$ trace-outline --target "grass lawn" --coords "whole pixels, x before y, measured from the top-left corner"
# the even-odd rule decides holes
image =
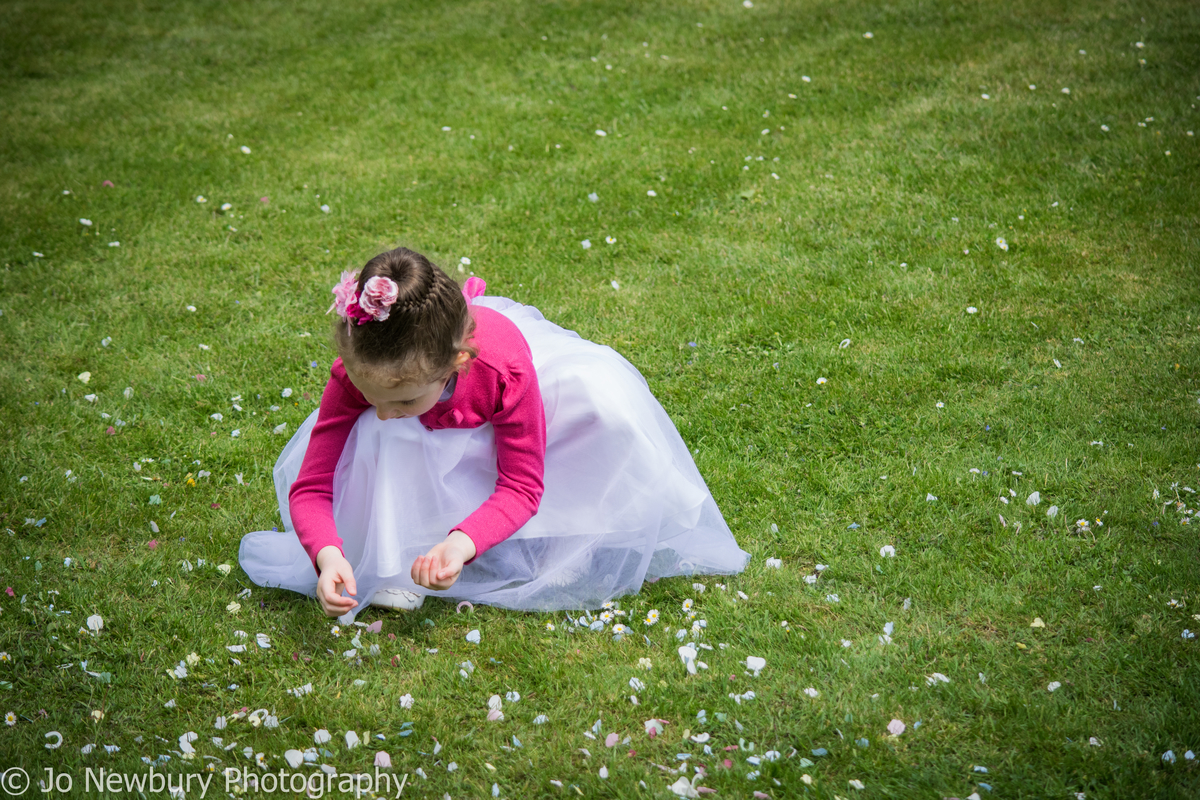
[[[0,5],[0,265],[0,715],[0,768],[16,767],[82,797],[89,769],[213,778],[208,796],[255,792],[245,777],[290,771],[284,751],[317,748],[299,774],[374,772],[378,751],[389,755],[396,781],[366,794],[427,798],[668,797],[682,775],[726,798],[1193,798],[1200,789],[1200,624],[1200,211],[1199,200],[1200,6],[1181,0],[1125,2],[716,2],[41,2]],[[315,407],[334,355],[325,311],[338,273],[402,243],[629,357],[677,424],[751,564],[741,576],[666,579],[618,601],[629,636],[575,626],[567,617],[430,603],[413,615],[369,609],[359,619],[383,628],[334,630],[314,600],[250,585],[235,558],[242,534],[280,524],[270,470],[288,437]],[[692,640],[707,668],[688,675],[676,649]],[[489,697],[506,694],[503,721],[487,721]]]

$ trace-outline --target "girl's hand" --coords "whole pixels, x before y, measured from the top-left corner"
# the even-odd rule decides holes
[[[411,570],[411,576],[414,582],[429,589],[439,590],[448,589],[457,581],[464,563],[476,555],[476,548],[473,541],[463,531],[455,530],[442,542],[435,546],[424,556],[420,556],[415,560]]]
[[[351,565],[338,548],[333,546],[328,546],[321,549],[317,556],[317,565],[320,572],[317,585],[317,598],[326,614],[331,617],[337,617],[346,613],[356,606],[357,602],[354,598],[341,595],[344,588],[350,595],[356,594],[356,585]]]

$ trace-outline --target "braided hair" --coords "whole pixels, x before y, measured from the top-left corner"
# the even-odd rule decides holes
[[[337,349],[347,367],[388,385],[433,383],[446,377],[453,371],[459,352],[465,352],[473,359],[478,351],[468,342],[475,326],[466,301],[458,284],[424,256],[406,248],[398,248],[373,257],[359,272],[356,292],[361,294],[366,281],[375,276],[389,277],[398,287],[398,294],[387,319],[349,326],[339,316],[333,324]]]

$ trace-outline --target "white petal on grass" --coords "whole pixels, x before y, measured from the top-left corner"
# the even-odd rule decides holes
[[[474,629],[468,633],[465,637],[466,641],[475,644],[479,644],[481,640],[481,635],[479,629]]]
[[[819,691],[812,687],[809,687],[803,690],[806,695],[811,698],[815,698],[819,696]]]
[[[1047,692],[1053,692],[1060,688],[1062,684],[1057,681],[1051,681],[1047,686]]]
[[[580,242],[582,248],[586,250],[591,248],[592,245],[589,239],[585,239]]]
[[[606,131],[600,129],[596,129],[595,131],[595,135],[602,137],[606,137],[607,135]]]
[[[748,670],[752,672],[754,677],[758,677],[759,673],[765,668],[766,664],[765,658],[754,656],[748,656],[746,659],[745,664]]]
[[[881,548],[879,552],[881,557],[890,558],[894,558],[896,553],[894,546],[890,545],[886,545]]]
[[[99,615],[92,615],[87,618],[86,622],[88,629],[95,633],[97,633],[104,628],[103,618]]]

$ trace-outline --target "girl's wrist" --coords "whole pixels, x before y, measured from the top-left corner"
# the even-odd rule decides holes
[[[323,571],[330,561],[335,558],[345,558],[338,546],[328,545],[318,551],[315,562],[318,570]]]
[[[477,553],[477,548],[472,538],[458,528],[451,531],[447,538],[448,543],[457,550],[463,557],[464,562],[469,561],[475,557]]]

